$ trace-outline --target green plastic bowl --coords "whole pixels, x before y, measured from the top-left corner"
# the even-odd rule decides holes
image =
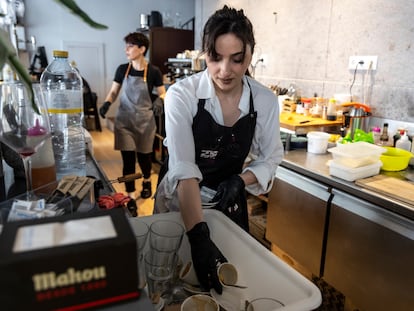
[[[381,160],[383,164],[381,168],[382,170],[387,171],[398,171],[405,170],[408,166],[410,160],[414,155],[410,152],[403,149],[392,147],[384,147],[388,150],[385,153],[381,154],[380,159]]]

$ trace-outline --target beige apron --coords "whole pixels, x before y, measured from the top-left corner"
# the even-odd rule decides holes
[[[150,153],[153,149],[153,145],[156,129],[156,125],[152,108],[153,107],[146,81],[148,65],[144,68],[144,77],[136,77],[128,75],[130,70],[131,65],[130,63],[125,75],[123,89],[120,99],[120,105],[115,118],[114,132],[115,140],[115,150],[134,151],[142,153]]]

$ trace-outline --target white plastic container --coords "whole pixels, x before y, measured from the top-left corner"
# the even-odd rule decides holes
[[[356,168],[376,163],[380,160],[380,155],[386,151],[386,148],[381,147],[370,143],[364,142],[354,142],[356,143],[339,144],[335,147],[327,149],[331,153],[336,164],[340,164],[349,168]]]
[[[308,142],[307,147],[307,151],[311,153],[319,154],[323,154],[326,153],[328,147],[328,143],[330,136],[330,134],[324,132],[312,131],[307,134]]]
[[[208,223],[212,239],[217,246],[230,263],[234,264],[238,270],[238,283],[249,287],[239,291],[243,296],[242,304],[246,300],[250,301],[257,298],[264,297],[273,298],[277,299],[286,305],[277,310],[286,311],[306,311],[316,309],[322,302],[321,292],[316,285],[292,268],[286,263],[262,245],[249,234],[243,230],[222,213],[216,210],[204,210],[204,220]],[[149,224],[156,220],[169,219],[182,223],[182,219],[179,212],[166,213],[140,217],[144,221]],[[187,236],[185,234],[179,253],[180,259],[184,262],[191,260],[191,251]],[[245,309],[243,305],[237,310]]]
[[[382,163],[380,160],[372,164],[367,165],[354,168],[349,167],[336,162],[333,159],[329,164],[329,171],[330,175],[349,181],[356,181],[354,180],[365,178],[379,174]]]
[[[409,151],[411,151],[411,143],[408,137],[406,132],[404,132],[404,133],[401,137],[401,138],[397,140],[396,145],[395,147],[398,148],[403,149]]]

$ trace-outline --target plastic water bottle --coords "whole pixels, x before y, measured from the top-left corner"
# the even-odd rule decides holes
[[[47,67],[41,76],[40,81],[43,90],[47,101],[49,115],[52,133],[52,139],[53,149],[56,165],[56,172],[58,181],[64,176],[70,175],[85,176],[86,172],[85,138],[83,127],[83,103],[82,80],[78,72],[68,63],[68,51],[54,50],[53,55],[54,59]]]

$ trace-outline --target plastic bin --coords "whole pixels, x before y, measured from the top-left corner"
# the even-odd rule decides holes
[[[377,163],[380,159],[380,155],[386,151],[386,149],[382,147],[370,143],[364,142],[357,142],[353,143],[343,144],[339,144],[335,147],[327,149],[332,155],[335,162],[349,168],[356,168],[368,165]]]
[[[329,171],[330,175],[349,181],[354,181],[358,179],[365,178],[379,174],[382,164],[382,162],[378,160],[374,163],[359,167],[353,168],[343,165],[332,160],[329,164]]]
[[[204,217],[210,228],[211,237],[226,258],[238,268],[239,274],[239,283],[247,285],[248,289],[243,289],[243,298],[249,301],[261,297],[266,297],[275,298],[283,302],[285,306],[276,310],[282,310],[286,311],[291,310],[312,310],[316,308],[321,304],[322,300],[321,294],[317,286],[303,276],[267,249],[251,236],[234,223],[221,212],[214,210],[204,210]],[[181,216],[179,212],[172,212],[168,213],[160,214],[149,216],[139,218],[149,224],[156,220],[163,219],[170,219],[182,223]],[[183,262],[191,260],[190,246],[187,238],[185,235],[179,254]]]

